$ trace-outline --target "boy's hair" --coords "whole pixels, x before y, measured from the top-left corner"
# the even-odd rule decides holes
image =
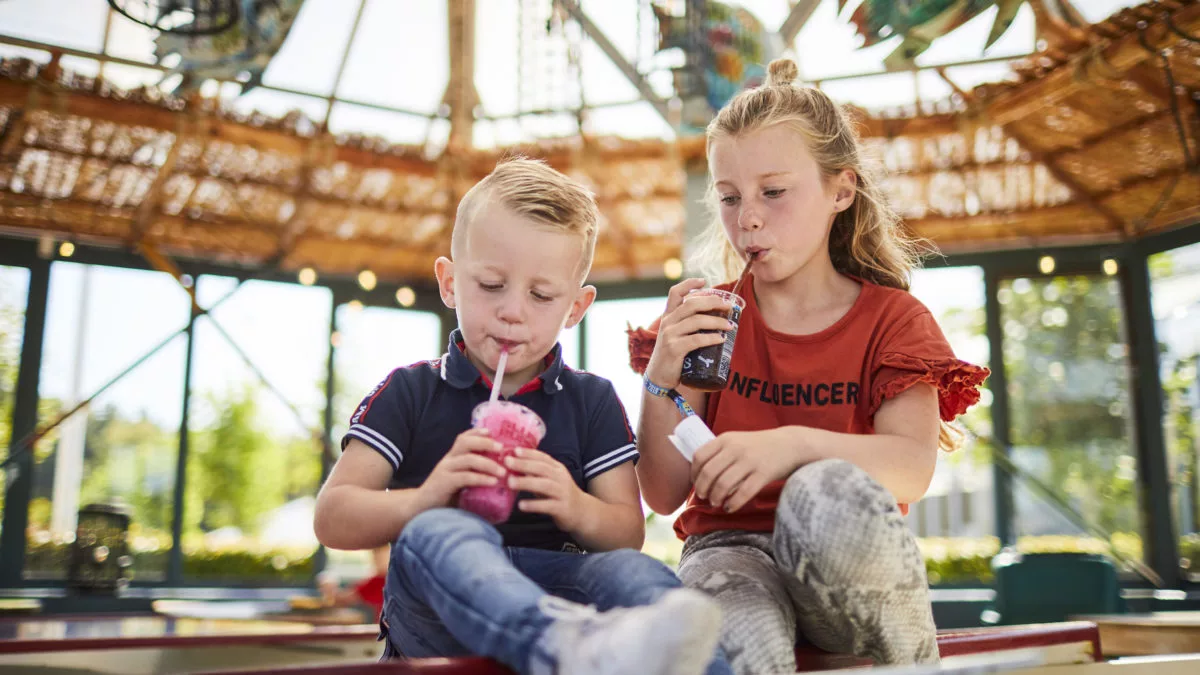
[[[778,59],[769,64],[766,85],[741,92],[722,109],[706,129],[707,150],[711,150],[714,141],[782,124],[802,136],[826,181],[846,168],[857,175],[855,198],[851,206],[835,216],[830,235],[829,252],[834,268],[839,272],[885,286],[909,290],[911,272],[919,266],[922,252],[934,250],[931,244],[908,233],[888,204],[876,179],[863,163],[860,139],[845,110],[819,89],[795,84],[799,69],[791,59]],[[736,278],[744,264],[721,226],[715,189],[710,179],[708,202],[714,217],[701,238],[693,263],[713,280],[726,281]],[[938,447],[949,452],[961,444],[962,432],[942,421]]]
[[[451,253],[456,258],[461,254],[468,228],[473,225],[479,213],[489,204],[497,204],[517,215],[533,221],[549,229],[579,235],[582,239],[580,266],[580,280],[586,279],[592,265],[598,230],[599,212],[593,195],[587,188],[541,161],[522,157],[513,157],[501,161],[492,172],[469,190],[459,203],[451,237]]]
[[[725,106],[708,126],[706,132],[708,151],[716,140],[779,125],[792,129],[804,139],[824,178],[829,179],[844,169],[851,169],[857,176],[856,194],[852,205],[835,217],[830,235],[829,254],[836,270],[880,285],[908,290],[910,272],[919,264],[921,251],[928,243],[910,236],[902,227],[898,217],[888,205],[876,179],[864,166],[858,135],[846,112],[819,89],[794,84],[799,69],[791,59],[778,59],[770,63],[765,86],[741,92]],[[726,281],[736,277],[744,264],[725,235],[717,211],[718,206],[714,188],[710,179],[708,203],[715,216],[705,232],[692,262],[714,281]]]

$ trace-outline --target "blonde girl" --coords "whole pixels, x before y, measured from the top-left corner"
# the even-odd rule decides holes
[[[717,295],[688,295],[706,284],[691,278],[671,288],[666,309],[652,330],[631,331],[631,357],[647,381],[639,428],[641,459],[636,469],[645,501],[659,514],[685,507],[674,528],[685,543],[678,574],[687,585],[712,593],[724,611],[722,646],[736,673],[794,672],[797,640],[830,651],[870,657],[880,664],[935,662],[939,657],[923,560],[902,516],[930,484],[939,448],[951,449],[955,438],[946,425],[975,401],[988,370],[957,360],[929,310],[908,292],[909,276],[918,261],[918,243],[906,235],[863,162],[861,144],[846,113],[819,90],[794,84],[798,69],[790,59],[772,62],[766,86],[738,94],[706,129],[714,218],[701,260],[721,280],[729,282],[750,263],[740,294],[745,299],[726,389],[707,394],[680,386],[681,364],[688,351],[723,341],[729,322],[704,312],[729,308]],[[678,390],[718,436],[688,462],[667,440],[680,415],[662,391]]]

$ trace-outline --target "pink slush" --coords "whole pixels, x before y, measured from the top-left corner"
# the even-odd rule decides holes
[[[497,400],[480,403],[472,413],[472,427],[488,429],[491,438],[501,443],[503,447],[501,453],[483,453],[504,466],[504,459],[512,455],[516,447],[536,448],[545,434],[545,425],[537,414],[525,406],[508,401]],[[458,507],[473,512],[494,525],[508,520],[513,508],[517,493],[507,486],[509,472],[505,466],[505,475],[496,485],[469,487],[459,491]]]

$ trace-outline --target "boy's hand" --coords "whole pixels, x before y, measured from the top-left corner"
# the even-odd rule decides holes
[[[696,496],[727,512],[737,511],[754,497],[769,483],[786,478],[799,467],[797,456],[784,450],[784,441],[778,438],[778,429],[760,431],[723,433],[697,450],[692,467],[692,479]]]
[[[487,452],[499,453],[503,447],[500,443],[489,438],[487,429],[472,429],[458,435],[450,450],[439,462],[418,490],[424,510],[450,506],[458,492],[465,487],[496,485],[505,475],[504,468],[496,461],[480,453]]]
[[[568,470],[562,463],[545,453],[534,449],[517,448],[515,457],[506,458],[506,465],[515,475],[509,477],[509,488],[539,495],[541,499],[526,499],[518,502],[518,507],[522,512],[543,514],[551,516],[558,528],[566,532],[573,533],[579,530],[584,514],[582,506],[586,496],[576,483]]]
[[[688,296],[691,292],[702,288],[706,285],[702,279],[687,279],[673,286],[669,292],[667,306],[660,322],[656,343],[644,375],[653,383],[661,387],[672,388],[679,386],[684,357],[693,350],[725,342],[725,331],[730,329],[730,321],[723,316],[713,316],[702,313],[710,311],[727,311],[731,308],[726,301],[715,295]],[[702,330],[716,332],[698,332]]]

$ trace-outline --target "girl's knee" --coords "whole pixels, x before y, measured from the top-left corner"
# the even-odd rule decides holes
[[[820,532],[821,526],[863,520],[901,517],[897,504],[891,493],[862,469],[848,461],[837,459],[827,459],[805,465],[791,474],[783,487],[777,511],[777,529],[797,530],[797,534],[813,531],[814,524]]]
[[[804,564],[827,577],[827,581],[836,584],[856,584],[865,579],[915,574],[914,565],[924,565],[895,500],[885,488],[857,466],[842,460],[822,460],[805,466],[793,473],[784,486],[777,513],[774,543],[779,564],[794,572]]]
[[[483,539],[500,546],[502,538],[496,529],[481,518],[464,510],[453,508],[438,508],[422,512],[410,520],[401,533],[392,551],[393,561],[401,553],[401,549],[416,550],[427,550],[431,547],[444,547],[456,545],[470,539]]]

